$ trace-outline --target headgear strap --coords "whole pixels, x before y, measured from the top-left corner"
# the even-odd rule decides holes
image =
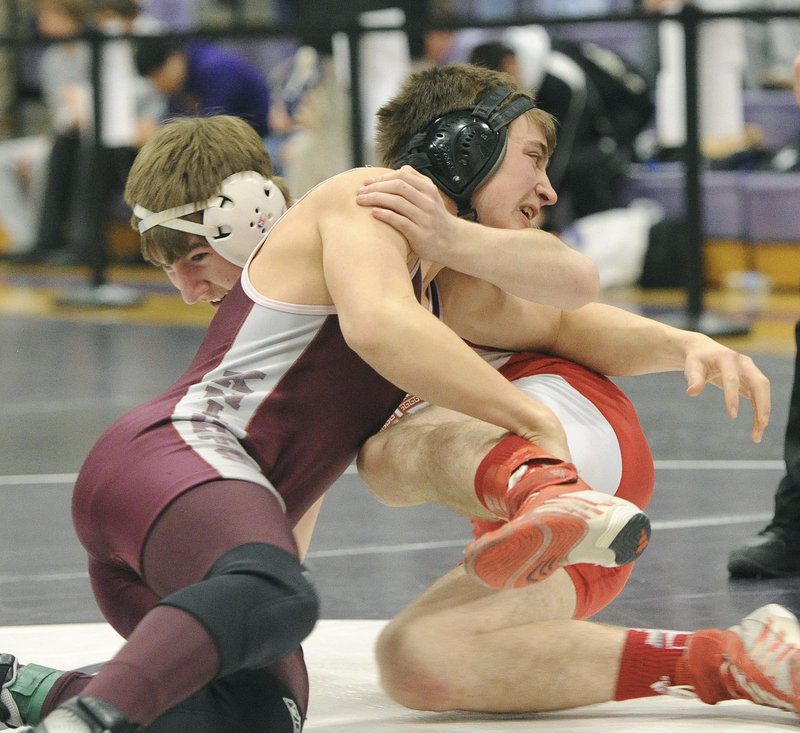
[[[263,241],[273,225],[286,210],[285,198],[275,183],[255,171],[246,171],[232,175],[221,182],[219,193],[205,201],[190,203],[158,212],[152,212],[137,203],[133,208],[134,215],[140,218],[138,229],[141,234],[156,226],[160,226],[204,237],[215,251],[230,262],[243,267],[251,254]],[[203,223],[188,221],[181,217],[203,210]]]
[[[525,95],[516,98],[501,110],[495,111],[502,102],[515,92],[510,89],[498,86],[491,89],[483,99],[471,110],[461,110],[445,114],[435,119],[410,139],[401,158],[394,166],[410,165],[432,179],[440,189],[456,201],[459,216],[477,218],[471,204],[472,194],[494,173],[504,157],[507,141],[508,127],[512,121],[525,112],[535,107],[533,100]]]

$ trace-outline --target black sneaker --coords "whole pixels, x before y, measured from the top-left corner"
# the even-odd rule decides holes
[[[55,709],[40,723],[35,728],[29,729],[36,733],[134,733],[143,730],[139,725],[132,723],[114,706],[96,698],[80,696],[69,700]]]
[[[769,525],[763,530],[729,554],[728,571],[732,577],[749,578],[780,577],[800,576],[800,540],[793,537],[784,530],[774,525]]]

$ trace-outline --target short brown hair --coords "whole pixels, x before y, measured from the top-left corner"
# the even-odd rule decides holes
[[[520,96],[533,99],[533,95],[521,89],[515,80],[508,74],[469,64],[452,64],[445,66],[425,69],[411,75],[398,94],[378,111],[378,123],[376,136],[377,152],[384,166],[393,167],[403,156],[405,148],[411,137],[425,129],[432,121],[448,113],[461,110],[471,110],[493,88],[501,85],[515,92],[502,103],[501,108]],[[553,116],[537,107],[524,113],[543,127],[548,148],[548,154],[552,154],[556,141],[556,124]]]
[[[289,202],[289,195],[284,182],[274,176],[271,160],[260,137],[250,125],[240,118],[226,114],[206,117],[182,117],[173,119],[163,124],[139,151],[128,176],[124,198],[131,208],[137,204],[150,211],[157,212],[190,203],[204,201],[217,194],[221,181],[235,173],[253,170],[274,181]],[[189,250],[190,235],[161,226],[156,226],[141,234],[140,243],[143,256],[149,260],[170,263],[184,256]],[[194,221],[202,221],[202,212],[197,212],[184,217]],[[131,225],[137,230],[139,218],[133,215]]]

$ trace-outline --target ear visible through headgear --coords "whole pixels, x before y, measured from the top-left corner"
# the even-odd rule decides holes
[[[245,171],[234,174],[223,180],[218,193],[205,201],[191,203],[154,213],[137,204],[132,212],[142,220],[137,224],[140,234],[156,226],[162,226],[204,237],[212,248],[225,259],[242,268],[251,254],[263,241],[270,229],[287,208],[285,198],[276,184],[255,171]],[[197,223],[180,218],[198,211],[203,211],[203,223]]]
[[[472,194],[493,174],[502,161],[505,153],[509,123],[536,105],[529,97],[519,97],[497,112],[498,106],[513,93],[511,89],[496,86],[471,110],[460,110],[440,116],[411,138],[395,168],[410,165],[432,179],[437,186],[457,203],[459,216],[475,218],[475,212],[471,205]]]

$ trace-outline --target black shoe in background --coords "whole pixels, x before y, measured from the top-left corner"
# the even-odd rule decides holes
[[[741,546],[729,553],[728,570],[732,577],[745,578],[759,578],[800,576],[800,536],[790,533],[778,526],[770,524],[755,536],[749,539]]]

